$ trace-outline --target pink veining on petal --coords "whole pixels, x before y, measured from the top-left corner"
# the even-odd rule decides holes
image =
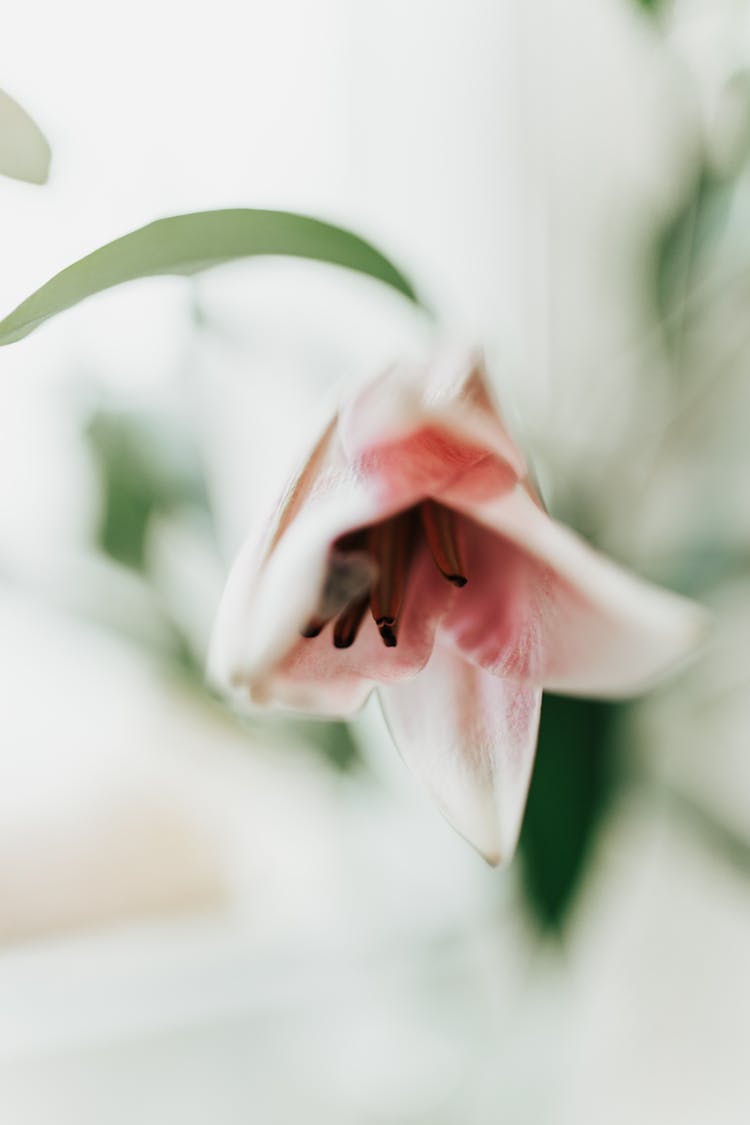
[[[370,480],[378,495],[384,500],[397,498],[406,506],[426,497],[440,498],[445,489],[459,488],[469,497],[479,499],[498,495],[513,488],[518,479],[512,467],[493,452],[437,425],[422,426],[397,439],[372,446],[363,452],[355,463],[357,472]]]
[[[550,570],[529,557],[514,544],[464,517],[458,517],[458,525],[470,580],[441,623],[441,640],[451,645],[467,659],[495,675],[538,683],[543,682],[544,662],[544,624],[546,615],[553,611],[551,604],[552,576]]]

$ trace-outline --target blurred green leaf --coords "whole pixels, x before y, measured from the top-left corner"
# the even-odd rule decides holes
[[[361,751],[348,723],[340,721],[329,721],[314,720],[295,722],[296,730],[314,750],[320,753],[329,764],[343,774],[363,764]]]
[[[618,775],[613,739],[619,706],[610,703],[544,694],[537,756],[519,845],[524,891],[533,913],[542,929],[561,929],[590,857],[596,832],[614,790]]]
[[[197,457],[187,437],[181,434],[174,424],[151,416],[113,412],[103,410],[96,413],[89,423],[86,435],[97,465],[102,485],[102,505],[97,537],[98,546],[111,558],[136,570],[144,568],[146,539],[152,515],[189,504],[208,510],[208,503]]]
[[[373,246],[349,231],[309,217],[281,211],[234,209],[180,215],[158,220],[103,246],[59,272],[0,322],[0,346],[22,339],[49,318],[96,293],[131,280],[160,275],[189,275],[239,258],[261,255],[294,256],[343,266],[382,281],[418,304],[417,294],[405,276]]]
[[[655,302],[667,345],[674,354],[682,348],[688,325],[691,299],[704,274],[710,251],[725,225],[733,190],[733,182],[715,173],[706,165],[701,165],[678,207],[659,235],[655,256]]]
[[[669,586],[688,597],[700,599],[715,589],[736,581],[750,578],[750,548],[742,544],[728,542],[726,536],[720,538],[718,532],[714,541],[707,542],[696,535],[695,541],[687,546],[674,561],[669,573]]]
[[[6,93],[0,89],[0,173],[11,178],[36,184],[43,184],[47,180],[51,155],[49,144],[40,129],[26,111]]]
[[[649,11],[658,12],[664,5],[664,0],[635,0],[636,5]]]

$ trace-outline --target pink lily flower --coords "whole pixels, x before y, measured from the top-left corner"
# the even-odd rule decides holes
[[[542,690],[617,698],[640,692],[668,672],[695,647],[704,630],[705,614],[691,603],[628,574],[547,515],[491,395],[480,363],[472,356],[442,357],[421,370],[394,368],[365,386],[331,421],[284,498],[262,543],[249,539],[234,565],[219,609],[209,659],[210,674],[217,684],[258,705],[274,704],[309,713],[345,717],[357,711],[375,687],[396,746],[454,827],[494,865],[508,859],[515,849],[535,752]]]

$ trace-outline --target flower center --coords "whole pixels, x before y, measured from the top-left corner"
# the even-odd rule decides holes
[[[302,637],[315,638],[333,620],[333,644],[338,648],[349,648],[355,641],[368,608],[385,646],[394,648],[398,642],[398,626],[407,587],[409,570],[421,536],[425,539],[436,566],[444,578],[456,587],[463,587],[467,582],[457,540],[455,514],[450,510],[431,499],[379,523],[343,536],[334,542],[318,610],[302,630]]]

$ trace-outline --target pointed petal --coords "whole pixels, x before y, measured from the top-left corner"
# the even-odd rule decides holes
[[[550,690],[615,698],[638,693],[669,672],[696,648],[706,634],[707,616],[697,605],[636,578],[593,550],[583,540],[547,516],[521,486],[501,499],[466,504],[457,493],[453,499],[470,518],[464,524],[469,582],[441,627],[441,636],[471,660],[493,672],[539,683]]]
[[[427,667],[416,679],[381,688],[379,694],[388,726],[404,760],[430,792],[450,823],[493,865],[508,862],[515,849],[534,758],[541,700],[541,689],[491,675],[437,644]]]
[[[0,90],[0,173],[13,178],[37,184],[43,184],[47,180],[51,153],[49,144],[39,128],[27,113],[4,91]]]
[[[208,658],[208,677],[221,690],[230,689],[236,680],[239,667],[250,662],[246,653],[257,647],[254,642],[260,628],[260,636],[265,635],[268,622],[256,621],[255,606],[269,560],[276,546],[291,526],[325,473],[333,471],[336,454],[336,416],[328,424],[299,471],[288,487],[270,520],[260,523],[248,534],[233,564],[219,604],[210,642]],[[285,605],[297,596],[304,595],[299,614],[304,617],[316,592],[297,582],[290,588],[290,597],[283,600]],[[324,558],[317,562],[319,570],[324,564]],[[307,560],[304,556],[301,561],[303,566]]]
[[[510,487],[527,472],[520,452],[510,437],[492,400],[480,361],[471,353],[442,353],[426,367],[393,367],[367,384],[342,413],[339,432],[346,457],[361,472],[376,479],[379,488],[407,498],[434,495],[459,478],[480,495],[493,495]]]

